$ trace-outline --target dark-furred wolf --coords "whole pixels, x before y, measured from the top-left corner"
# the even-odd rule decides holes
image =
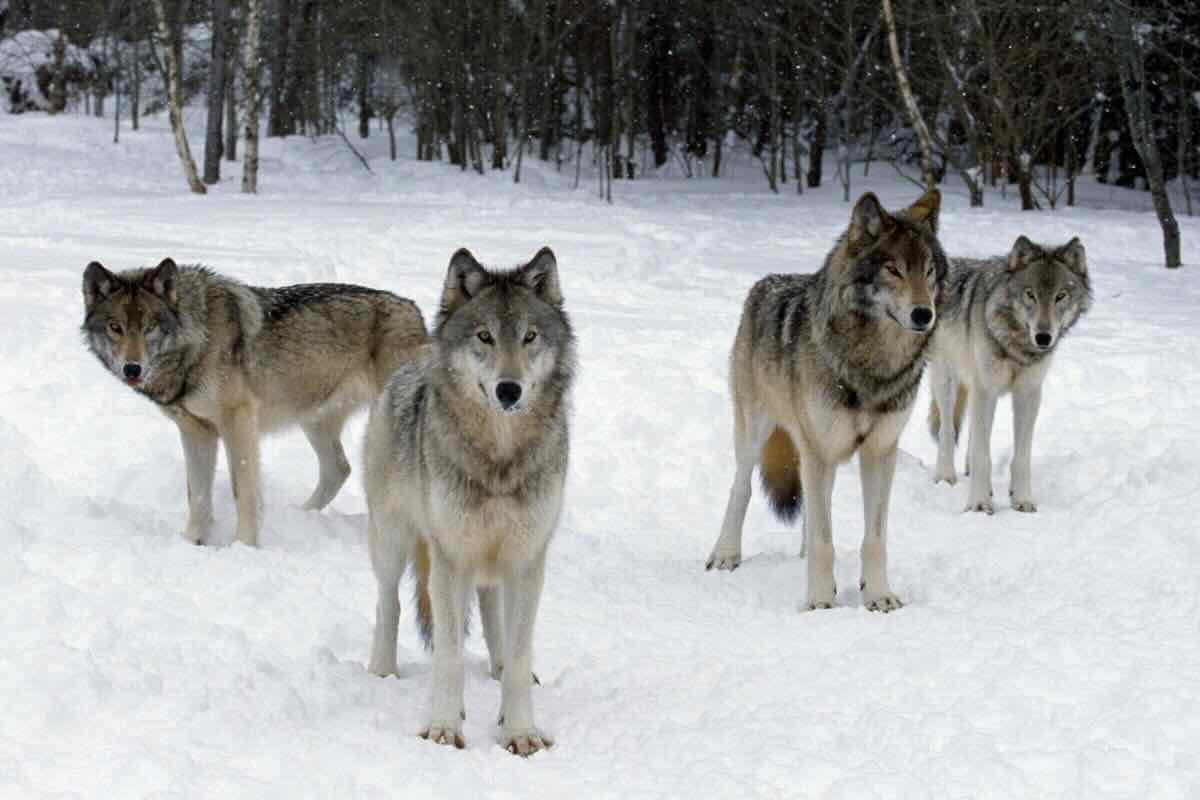
[[[560,514],[568,459],[568,401],[575,363],[573,330],[564,311],[555,255],[545,247],[528,263],[507,273],[485,270],[466,249],[451,257],[432,338],[420,361],[400,368],[372,409],[365,441],[365,483],[369,514],[369,549],[379,593],[369,670],[383,676],[397,671],[398,584],[410,559],[414,564],[418,587],[417,614],[425,640],[433,645],[432,709],[423,737],[461,748],[464,679],[463,634],[471,590],[476,587],[493,676],[501,680],[501,743],[511,752],[526,756],[551,744],[534,724],[531,691],[533,630],[542,587],[547,548]]]
[[[807,563],[807,609],[829,608],[835,603],[831,502],[836,466],[859,453],[865,518],[860,586],[865,607],[887,612],[903,605],[888,583],[886,546],[888,505],[897,456],[898,438],[910,415],[937,320],[935,310],[947,263],[936,236],[941,197],[936,190],[925,193],[913,206],[896,214],[887,213],[873,194],[862,195],[852,212],[849,226],[816,274],[771,275],[756,283],[747,297],[731,356],[736,471],[720,533],[706,566],[733,570],[741,562],[743,525],[756,463],[772,508],[787,521],[803,508]]]
[[[320,510],[333,499],[351,471],[339,438],[346,418],[373,400],[397,366],[414,359],[427,337],[419,309],[410,301],[387,292],[344,284],[305,284],[276,288],[251,287],[198,266],[179,266],[167,258],[155,268],[112,273],[95,261],[85,269],[82,285],[86,313],[82,328],[87,345],[108,371],[157,405],[179,427],[186,465],[189,513],[183,537],[194,543],[204,543],[212,527],[212,491],[219,439],[224,445],[237,507],[237,541],[257,545],[262,513],[259,440],[260,434],[295,424],[302,428],[319,458],[319,481],[305,507]]]
[[[929,416],[930,432],[939,443],[935,480],[955,484],[954,449],[968,399],[971,417],[967,462],[970,479],[967,510],[993,513],[990,437],[998,397],[1013,393],[1014,443],[1010,492],[1012,508],[1024,512],[1037,511],[1031,488],[1031,453],[1034,428],[1041,400],[1042,386],[1059,340],[1090,307],[1092,295],[1084,247],[1077,237],[1064,246],[1041,246],[1022,236],[1017,239],[1008,257],[985,260],[953,259],[941,308],[942,320],[935,335],[930,373],[933,393]]]

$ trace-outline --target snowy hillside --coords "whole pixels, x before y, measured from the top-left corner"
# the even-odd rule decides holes
[[[965,193],[948,186],[942,240],[950,254],[984,256],[1006,251],[1019,232],[1049,243],[1080,235],[1090,252],[1095,308],[1064,341],[1048,381],[1033,452],[1037,515],[1014,514],[1007,505],[1011,407],[1002,401],[994,443],[997,515],[963,515],[966,488],[932,484],[935,447],[923,428],[927,390],[905,435],[891,504],[891,584],[908,606],[886,617],[863,610],[857,588],[862,516],[857,464],[841,469],[834,500],[838,608],[800,614],[806,584],[798,531],[783,528],[756,493],[747,518],[745,560],[736,573],[705,573],[733,472],[726,360],[746,290],[765,272],[815,270],[849,214],[838,187],[772,197],[749,161],[732,180],[618,182],[612,207],[530,159],[521,185],[410,160],[386,161],[386,137],[371,138],[372,176],[335,140],[265,140],[258,198],[236,193],[239,170],[206,197],[188,195],[162,119],[111,144],[111,121],[0,115],[0,178],[0,319],[5,320],[0,411],[0,797],[317,798],[519,797],[703,798],[1200,797],[1200,347],[1200,283],[1195,266],[1168,274],[1152,213],[1069,209],[1024,215],[992,194],[985,209],[968,210]],[[299,431],[269,439],[264,448],[266,513],[261,548],[190,546],[180,538],[187,500],[176,428],[98,366],[79,341],[81,269],[93,258],[120,269],[174,257],[260,284],[337,280],[380,286],[414,298],[430,319],[446,262],[459,245],[498,265],[529,258],[544,243],[555,248],[581,352],[567,506],[551,555],[536,636],[536,714],[558,745],[526,762],[495,745],[499,693],[477,632],[468,642],[466,751],[435,747],[415,736],[427,713],[431,660],[418,644],[406,587],[398,680],[366,673],[376,593],[365,549],[365,502],[356,475],[324,514],[300,510],[316,478],[316,461]],[[918,191],[880,164],[854,190],[875,189],[890,208],[912,201]],[[216,482],[217,539],[232,541],[235,513],[223,463]],[[1200,222],[1183,217],[1184,259],[1196,265]],[[357,470],[364,417],[358,416],[345,437]],[[1098,205],[1108,188],[1084,187]]]

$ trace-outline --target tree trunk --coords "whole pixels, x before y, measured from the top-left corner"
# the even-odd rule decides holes
[[[365,139],[369,137],[369,124],[372,114],[370,99],[370,59],[368,55],[360,53],[358,57],[358,90],[359,110],[358,131],[360,138]]]
[[[271,104],[268,123],[268,136],[284,136],[293,131],[290,115],[285,105],[286,79],[289,66],[288,59],[290,36],[291,0],[277,0],[277,26],[275,34],[276,49],[271,69]]]
[[[890,0],[882,0],[883,10],[888,36],[889,46],[894,72],[909,120],[917,136],[922,156],[922,167],[923,181],[927,191],[932,191],[935,187],[932,137],[922,117],[906,73],[899,49],[894,16]]]
[[[225,143],[223,149],[224,159],[231,162],[237,161],[238,123],[237,110],[238,106],[236,89],[237,55],[238,49],[235,45],[228,49],[229,55],[226,60],[225,115]]]
[[[133,49],[132,56],[133,82],[130,100],[130,110],[131,126],[134,131],[139,130],[140,124],[141,63],[141,32],[136,23],[136,9],[137,3],[132,3],[131,8],[131,25],[134,31]]]
[[[391,161],[396,161],[397,156],[394,132],[394,114],[386,114],[386,124],[389,140],[389,153]]]
[[[1032,156],[1026,152],[1021,152],[1016,156],[1017,178],[1022,211],[1035,210],[1036,206],[1032,190]]]
[[[206,188],[199,178],[190,150],[182,116],[182,105],[179,54],[179,28],[177,24],[172,31],[172,23],[168,20],[164,0],[153,0],[153,6],[156,12],[158,33],[164,56],[169,117],[178,155],[190,190],[194,193],[205,194]]]
[[[259,126],[261,99],[259,80],[260,75],[259,44],[263,0],[246,0],[245,13],[245,25],[243,37],[242,58],[244,81],[245,152],[243,164],[242,193],[257,193]]]
[[[224,94],[227,82],[225,65],[227,49],[226,37],[229,21],[230,12],[228,0],[212,0],[212,19],[211,58],[208,81],[207,113],[203,179],[206,184],[214,184],[220,181],[220,162],[223,148],[222,133],[222,124],[224,120]]]
[[[827,114],[824,107],[826,100],[822,98],[818,110],[813,135],[810,142],[809,155],[809,167],[807,175],[807,183],[810,188],[818,188],[821,184],[822,178],[823,156],[826,143],[827,123]]]

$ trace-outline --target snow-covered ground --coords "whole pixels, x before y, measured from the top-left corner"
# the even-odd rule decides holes
[[[905,434],[892,504],[890,574],[907,607],[886,617],[863,610],[857,588],[862,517],[857,466],[841,469],[834,506],[839,604],[834,611],[799,613],[806,583],[798,530],[784,529],[756,496],[749,511],[744,565],[733,574],[704,572],[733,471],[725,362],[746,289],[765,272],[814,270],[848,215],[838,187],[772,197],[749,161],[732,180],[618,182],[612,207],[531,160],[522,185],[407,160],[389,164],[383,139],[368,142],[376,175],[367,174],[338,140],[266,140],[259,197],[238,195],[236,176],[204,197],[189,196],[161,120],[111,145],[110,121],[0,115],[0,544],[0,797],[46,797],[730,797],[1200,797],[1200,777],[1200,285],[1194,268],[1166,272],[1155,217],[1143,212],[1079,210],[1024,214],[992,194],[985,209],[968,210],[964,193],[948,187],[941,239],[952,254],[982,256],[1006,251],[1018,233],[1055,243],[1079,234],[1089,248],[1095,307],[1064,342],[1048,381],[1033,457],[1037,515],[1014,514],[1006,505],[1011,444],[1009,405],[1002,403],[994,445],[997,515],[963,515],[965,488],[932,484],[935,449],[922,427],[927,392]],[[79,340],[81,269],[94,258],[113,268],[195,259],[255,284],[339,280],[382,286],[414,298],[429,316],[450,252],[464,244],[491,263],[513,264],[546,243],[554,246],[581,346],[568,503],[552,552],[536,640],[536,713],[557,747],[524,761],[495,745],[499,687],[487,677],[483,641],[469,640],[465,752],[433,746],[415,736],[426,714],[431,670],[406,606],[401,628],[402,679],[379,679],[365,672],[376,595],[365,549],[365,501],[355,478],[322,515],[300,510],[316,476],[315,458],[298,432],[271,438],[264,449],[266,520],[261,549],[189,546],[178,535],[186,513],[182,456],[174,426],[95,364]],[[883,164],[855,189],[873,188],[894,208],[917,193]],[[217,483],[218,540],[230,543],[235,513],[223,465]],[[1181,218],[1187,259],[1200,235],[1200,222]],[[346,435],[357,463],[362,416]]]

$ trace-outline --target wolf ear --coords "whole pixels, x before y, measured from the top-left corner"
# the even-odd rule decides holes
[[[83,274],[82,289],[85,302],[85,309],[89,310],[100,300],[106,297],[115,291],[119,285],[119,279],[105,268],[99,262],[93,261],[87,265]]]
[[[1074,237],[1069,243],[1058,249],[1058,257],[1065,262],[1072,271],[1082,277],[1087,277],[1087,262],[1085,248],[1078,237]]]
[[[905,216],[912,221],[926,225],[932,233],[937,234],[940,206],[940,192],[936,189],[931,189],[923,194],[915,203],[906,210]]]
[[[487,271],[466,248],[460,248],[452,257],[449,264],[442,293],[441,308],[442,315],[447,315],[472,298],[485,286],[489,279]]]
[[[558,274],[556,257],[551,249],[547,246],[538,251],[531,261],[520,269],[520,274],[525,284],[529,286],[539,298],[554,305],[561,305],[563,300]]]
[[[1043,254],[1042,249],[1022,234],[1014,244],[1008,257],[1008,270],[1015,271],[1021,269],[1035,259]]]
[[[868,246],[880,237],[889,218],[875,194],[868,192],[860,197],[853,209],[847,238],[852,252],[860,250]]]
[[[166,258],[154,269],[147,273],[143,279],[143,286],[152,293],[164,300],[169,306],[173,307],[177,305],[178,299],[177,286],[178,268],[175,262],[170,258]]]

